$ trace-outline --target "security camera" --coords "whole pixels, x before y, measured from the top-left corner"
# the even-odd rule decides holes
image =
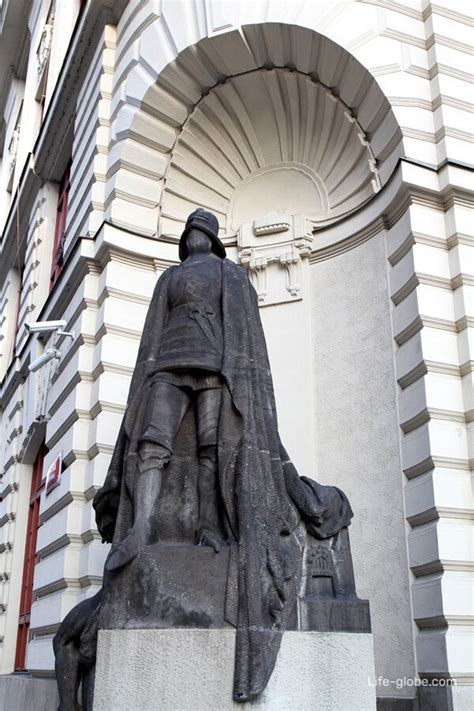
[[[40,321],[29,323],[25,323],[25,327],[28,333],[55,333],[55,335],[69,337],[74,340],[74,331],[68,332],[63,330],[65,327],[67,322],[64,320],[59,320],[55,321]]]
[[[40,356],[33,361],[29,366],[29,372],[35,372],[52,360],[55,359],[60,359],[61,355],[60,351],[55,348],[49,348]]]
[[[64,320],[59,320],[55,321],[40,321],[29,323],[25,323],[25,327],[28,333],[44,333],[56,331],[61,330],[65,327],[67,322]]]

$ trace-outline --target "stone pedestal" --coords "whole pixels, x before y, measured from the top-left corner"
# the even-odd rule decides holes
[[[236,711],[250,710],[285,711],[292,709],[303,711],[376,711],[375,688],[368,683],[375,678],[372,635],[364,633],[289,631],[284,634],[275,669],[266,689],[256,702],[240,704],[232,701],[235,636],[234,629],[163,629],[159,630],[101,630],[99,634],[94,704],[94,711]]]
[[[128,565],[114,573],[104,591],[99,618],[99,629],[147,629],[195,627],[200,628],[227,627],[224,612],[231,547],[226,545],[218,555],[211,548],[185,544],[159,544],[148,546]]]

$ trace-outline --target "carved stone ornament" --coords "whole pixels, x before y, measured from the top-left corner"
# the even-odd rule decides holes
[[[40,80],[49,58],[51,48],[53,29],[53,21],[45,25],[37,51],[37,70],[38,80]]]
[[[45,25],[43,31],[36,55],[38,61],[37,72],[39,77],[42,75],[51,50],[51,41],[53,37],[53,23]]]
[[[12,134],[12,137],[9,145],[8,152],[8,166],[9,176],[12,176],[15,168],[18,149],[19,140],[20,132],[19,120]]]
[[[47,77],[47,73],[46,71],[49,61],[51,49],[54,25],[54,17],[55,9],[54,2],[52,2],[45,25],[44,26],[38,46],[36,54],[37,62],[37,80],[36,99],[40,101],[42,94],[45,93]]]
[[[293,216],[276,212],[270,212],[264,217],[242,226],[238,233],[239,256],[241,264],[249,270],[251,281],[256,291],[260,305],[268,305],[298,300],[302,299],[302,278],[301,273],[302,261],[310,255],[312,243],[311,224],[302,214]]]

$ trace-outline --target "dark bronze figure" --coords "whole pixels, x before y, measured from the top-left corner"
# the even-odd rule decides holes
[[[283,631],[291,628],[368,630],[368,607],[356,598],[347,530],[353,513],[344,494],[338,488],[322,486],[307,477],[299,477],[279,438],[273,386],[256,294],[244,270],[225,258],[225,249],[218,236],[217,218],[200,208],[190,215],[180,241],[180,265],[168,268],[158,280],[148,312],[124,418],[105,483],[94,498],[97,524],[104,541],[112,542],[102,593],[94,610],[94,622],[83,627],[75,622],[75,634],[67,634],[67,617],[58,635],[67,645],[56,643],[60,669],[78,657],[67,650],[87,648],[98,628],[151,627],[235,627],[237,631],[233,699],[243,701],[256,697],[265,688],[274,666]],[[70,687],[64,690],[63,710],[72,709]],[[352,612],[341,614],[344,601],[350,601]],[[318,586],[314,581],[320,577],[327,581]]]
[[[109,570],[121,567],[135,557],[137,553],[153,540],[153,521],[164,469],[172,456],[174,442],[187,409],[192,402],[195,410],[199,468],[197,481],[199,498],[199,513],[195,541],[201,545],[211,545],[217,553],[222,545],[219,523],[220,506],[217,477],[217,431],[221,400],[223,341],[221,305],[221,259],[226,253],[218,237],[218,220],[210,213],[196,211],[189,221],[183,237],[180,254],[183,263],[179,269],[172,270],[167,281],[167,300],[168,316],[154,360],[154,373],[148,378],[145,411],[137,448],[138,459],[137,474],[133,487],[134,515],[133,526],[108,561],[107,566]],[[95,505],[98,517],[107,509],[108,493],[97,495]]]

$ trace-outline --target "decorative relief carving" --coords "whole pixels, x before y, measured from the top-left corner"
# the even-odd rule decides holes
[[[38,79],[40,79],[47,63],[50,54],[52,38],[53,24],[51,23],[45,25],[37,51],[37,71]]]
[[[20,132],[20,119],[19,119],[15,128],[12,135],[8,150],[8,169],[10,178],[9,183],[12,178],[16,163]]]
[[[12,192],[13,184],[13,180],[16,163],[17,158],[20,134],[20,129],[23,105],[23,101],[22,100],[16,121],[15,127],[12,134],[8,148],[8,175],[7,190]]]
[[[254,229],[255,235],[259,236],[263,234],[271,234],[288,231],[290,228],[290,223],[286,218],[279,222],[269,222],[267,217],[262,219],[255,220],[254,225]]]
[[[37,91],[36,98],[37,100],[41,99],[41,95],[45,92],[47,76],[47,68],[49,61],[51,50],[54,22],[54,2],[53,2],[49,11],[48,15],[36,53],[37,61]]]
[[[309,548],[307,556],[307,573],[312,577],[334,577],[334,562],[330,550],[326,547],[319,545],[314,545]]]
[[[267,292],[267,272],[266,272],[269,261],[269,259],[265,257],[255,257],[253,248],[242,250],[239,254],[241,263],[251,271],[251,278],[253,285],[257,292],[259,302],[264,302]]]
[[[280,262],[286,269],[286,286],[287,290],[292,296],[297,297],[301,287],[299,280],[299,268],[300,256],[292,244],[292,250],[280,256]]]
[[[302,260],[310,255],[312,242],[309,221],[301,215],[292,216],[272,211],[264,217],[241,226],[238,232],[239,257],[241,264],[249,270],[251,280],[256,290],[260,304],[265,305],[288,302],[302,299]]]

